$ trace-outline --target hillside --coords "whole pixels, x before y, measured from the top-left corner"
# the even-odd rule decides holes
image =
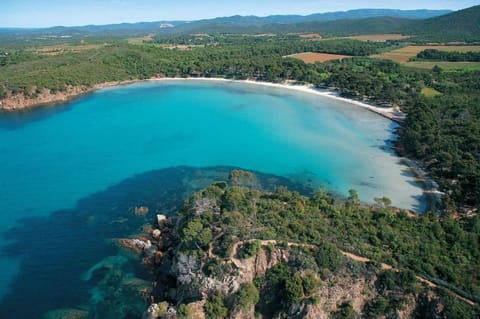
[[[54,37],[61,36],[83,37],[87,35],[101,37],[139,36],[151,33],[156,34],[200,33],[204,32],[225,33],[257,33],[265,32],[264,28],[286,32],[295,30],[310,31],[312,26],[307,23],[330,22],[340,20],[357,20],[384,17],[403,19],[424,19],[439,16],[452,11],[446,10],[404,10],[382,9],[360,9],[346,11],[322,13],[307,15],[275,15],[263,17],[251,16],[236,16],[190,21],[164,21],[129,23],[102,25],[93,25],[69,27],[58,26],[49,28],[37,29],[5,28],[0,28],[0,35],[21,38],[29,35]],[[331,24],[327,24],[329,29],[333,28]],[[303,30],[302,26],[309,27]],[[344,21],[340,26],[344,25]]]
[[[322,190],[307,198],[281,187],[272,193],[250,188],[257,183],[252,173],[233,170],[228,182],[218,182],[191,197],[177,214],[169,218],[158,214],[155,228],[136,238],[119,240],[121,245],[140,253],[143,261],[154,272],[154,287],[150,305],[143,318],[356,318],[360,317],[413,318],[439,317],[472,318],[479,314],[477,305],[478,277],[475,268],[478,263],[478,253],[463,240],[453,244],[449,239],[452,235],[469,237],[477,241],[478,234],[470,230],[472,225],[478,225],[479,217],[462,220],[460,226],[452,228],[453,219],[430,216],[409,217],[403,212],[397,213],[390,209],[386,200],[374,208],[361,206],[353,191],[346,203],[338,204]],[[470,262],[464,265],[455,265],[458,257]],[[461,290],[463,285],[472,289],[472,294]],[[454,275],[459,271],[463,274],[462,279]],[[452,255],[452,244],[457,247]]]
[[[441,16],[415,22],[403,29],[403,33],[407,34],[416,35],[418,40],[425,41],[439,41],[476,42],[480,41],[480,5],[451,13]]]

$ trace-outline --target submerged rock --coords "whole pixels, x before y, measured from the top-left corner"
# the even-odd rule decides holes
[[[85,281],[90,281],[88,280],[92,279],[93,275],[96,271],[101,269],[103,268],[112,269],[120,266],[124,264],[128,261],[124,256],[118,255],[114,255],[116,256],[110,256],[103,259],[91,267],[84,273],[82,277]]]
[[[138,206],[140,207],[135,206],[134,210],[134,214],[137,215],[144,215],[148,214],[149,210],[149,208],[144,206]]]
[[[44,315],[43,319],[82,319],[87,318],[88,314],[88,312],[84,310],[78,309],[57,309],[48,312]]]

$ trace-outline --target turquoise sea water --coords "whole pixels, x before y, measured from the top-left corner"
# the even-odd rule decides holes
[[[140,231],[141,224],[152,222],[154,211],[146,217],[132,216],[130,209],[136,205],[148,205],[160,211],[174,211],[181,202],[181,197],[211,179],[196,184],[184,176],[199,178],[187,168],[154,171],[184,165],[190,167],[234,166],[281,176],[315,187],[323,186],[336,193],[345,194],[352,188],[357,189],[362,201],[371,202],[375,196],[388,196],[396,206],[421,211],[424,207],[421,188],[388,147],[396,125],[388,120],[355,106],[317,96],[289,90],[245,84],[196,81],[162,81],[129,85],[102,90],[63,105],[17,113],[0,114],[0,228],[2,253],[0,257],[0,295],[4,297],[0,305],[0,318],[4,317],[31,297],[38,296],[38,309],[22,310],[16,318],[38,317],[47,310],[89,304],[108,293],[97,287],[106,287],[107,275],[97,274],[98,279],[82,280],[82,274],[96,265],[108,265],[108,269],[118,268],[123,277],[149,280],[146,273],[120,255],[118,249],[107,240]],[[110,306],[101,305],[102,312]]]

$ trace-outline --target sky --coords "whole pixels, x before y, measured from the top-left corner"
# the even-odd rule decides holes
[[[153,0],[0,0],[0,27],[45,27],[62,25],[67,26],[75,26],[91,24],[106,24],[126,22],[156,21],[169,20],[195,20],[222,16],[241,15],[250,15],[265,16],[275,14],[307,14],[365,8],[418,9],[449,9],[456,10],[480,4],[478,0],[404,0],[400,1],[382,0],[315,0],[297,0],[293,1],[279,0]]]

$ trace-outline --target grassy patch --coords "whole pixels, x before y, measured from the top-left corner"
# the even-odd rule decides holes
[[[449,62],[427,61],[412,61],[414,62],[409,62],[405,64],[406,66],[418,68],[428,69],[432,69],[436,64],[445,71],[464,70],[472,71],[475,70],[480,70],[480,62]]]
[[[154,35],[150,34],[143,37],[130,38],[126,41],[130,44],[142,44],[146,42],[149,42],[153,40],[153,36]]]
[[[427,97],[432,97],[437,96],[442,94],[438,91],[432,88],[429,87],[425,87],[421,89],[421,94]]]
[[[322,53],[309,52],[306,52],[302,53],[294,54],[287,56],[289,57],[299,59],[306,63],[315,63],[320,62],[322,63],[327,61],[336,60],[340,60],[345,58],[349,58],[352,56],[334,54]]]
[[[50,56],[59,55],[65,53],[74,53],[84,51],[101,48],[105,46],[104,44],[82,44],[78,45],[66,44],[60,44],[58,45],[54,45],[38,47],[30,49],[30,51],[39,54]]]
[[[380,54],[371,56],[375,58],[387,59],[402,63],[408,62],[411,58],[415,57],[418,53],[427,49],[435,49],[441,51],[450,51],[467,52],[469,51],[480,52],[480,46],[438,46],[428,45],[426,46],[409,46],[398,49]]]
[[[400,40],[410,38],[410,36],[406,36],[401,34],[373,34],[371,35],[362,35],[347,37],[346,38],[364,41],[369,41],[384,42],[388,40]]]

